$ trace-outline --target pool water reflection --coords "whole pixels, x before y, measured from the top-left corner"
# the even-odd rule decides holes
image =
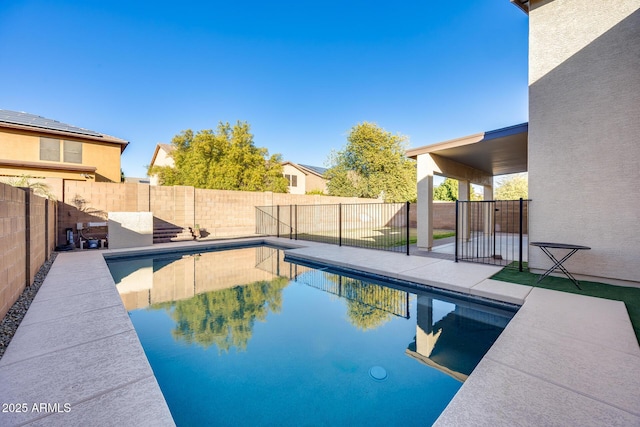
[[[491,307],[397,285],[386,286],[375,280],[339,274],[328,268],[317,269],[285,262],[283,252],[274,248],[261,246],[208,253],[113,260],[108,262],[120,293],[175,420],[178,425],[270,425],[297,424],[328,425],[431,425],[439,415],[514,314],[513,310]]]

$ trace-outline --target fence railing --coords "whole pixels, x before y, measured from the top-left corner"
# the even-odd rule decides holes
[[[363,280],[328,272],[321,270],[311,270],[297,277],[296,281],[317,289],[327,292],[357,303],[387,312],[399,317],[410,318],[410,294],[406,291],[396,289],[387,287]]]
[[[327,205],[283,205],[256,207],[256,233],[299,240],[315,241],[340,245],[384,250],[398,252],[405,252],[409,256],[410,232],[410,202],[404,203],[335,204]]]
[[[525,250],[528,244],[528,205],[531,200],[513,200],[481,201],[456,201],[456,234],[455,261],[465,261],[504,266],[523,270],[523,264],[527,259]]]

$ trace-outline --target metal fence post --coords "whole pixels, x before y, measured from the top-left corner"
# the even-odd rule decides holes
[[[458,251],[459,231],[459,202],[460,201],[456,200],[455,205],[455,262],[458,262]]]
[[[291,205],[289,205],[289,214],[290,232],[290,241],[293,237],[293,221],[292,217],[293,213],[293,206]]]
[[[523,200],[521,197],[519,200],[519,206],[520,210],[519,215],[519,272],[523,272],[523,261],[522,263],[523,255]]]
[[[497,204],[494,200],[494,202],[492,202],[494,206],[493,207],[492,216],[493,214],[493,251],[494,257],[497,253],[496,238],[496,218],[495,220],[496,212],[500,211],[497,207]]]
[[[277,205],[277,209],[276,224],[277,230],[276,235],[279,239],[280,235],[280,205]]]
[[[339,246],[342,246],[342,205],[341,202],[338,206],[338,216],[339,234]]]
[[[296,204],[294,208],[295,226],[295,240],[298,240],[298,213],[297,215],[298,209],[297,210],[298,205]]]
[[[406,204],[406,253],[408,257],[410,254],[410,202],[407,201]]]

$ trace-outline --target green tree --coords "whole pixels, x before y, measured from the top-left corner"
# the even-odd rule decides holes
[[[329,195],[340,196],[376,198],[380,197],[389,202],[415,201],[417,196],[416,189],[416,165],[414,161],[406,157],[406,137],[392,134],[372,123],[363,122],[353,127],[348,135],[346,147],[341,151],[332,153],[329,160],[331,167],[325,174],[329,180],[327,187]]]
[[[286,277],[277,277],[270,281],[260,281],[242,286],[199,294],[190,299],[152,305],[152,309],[165,309],[177,323],[172,333],[174,339],[184,341],[189,344],[196,343],[205,348],[215,345],[220,352],[227,352],[232,348],[242,351],[246,350],[247,345],[253,333],[253,327],[256,321],[265,321],[269,312],[279,313],[282,308],[282,290],[290,283]]]
[[[343,279],[344,295],[349,295],[351,298],[346,299],[347,307],[347,314],[352,325],[364,331],[375,329],[387,322],[391,319],[391,314],[378,307],[386,307],[394,292],[400,292],[394,289],[384,287],[345,277]]]
[[[288,182],[284,176],[279,153],[269,156],[267,148],[255,147],[249,124],[239,121],[234,125],[220,122],[216,130],[203,130],[195,133],[191,130],[184,131],[172,139],[174,166],[153,167],[148,170],[149,175],[157,174],[162,185],[189,185],[199,188],[233,190],[287,192]]]
[[[447,201],[455,201],[459,199],[459,192],[458,181],[450,178],[446,178],[440,185],[434,188],[434,200]],[[475,191],[472,185],[470,191],[470,201],[477,201],[482,200],[482,196]]]
[[[526,174],[518,174],[506,177],[505,177],[500,180],[495,190],[495,200],[516,200],[520,198],[527,199],[528,197],[528,180]]]
[[[362,280],[330,273],[324,273],[325,279],[339,285],[337,295],[345,299],[347,307],[347,315],[351,324],[363,331],[376,329],[392,319],[392,313],[403,314],[407,306],[408,293],[403,291],[379,285]]]
[[[27,175],[22,175],[17,177],[0,179],[0,182],[4,182],[14,187],[28,188],[32,190],[35,195],[52,200],[56,200],[56,197],[53,193],[51,187],[47,184],[39,181],[35,178],[31,176]]]
[[[454,201],[458,200],[458,181],[450,178],[446,178],[441,184],[434,188],[434,200],[445,201]]]

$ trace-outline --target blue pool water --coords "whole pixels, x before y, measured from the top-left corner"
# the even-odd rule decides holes
[[[497,306],[489,306],[393,284],[386,286],[376,279],[345,275],[329,268],[314,268],[285,262],[281,250],[262,246],[206,253],[112,260],[108,262],[120,293],[177,425],[372,425],[429,425],[433,423],[514,314],[513,310]]]

